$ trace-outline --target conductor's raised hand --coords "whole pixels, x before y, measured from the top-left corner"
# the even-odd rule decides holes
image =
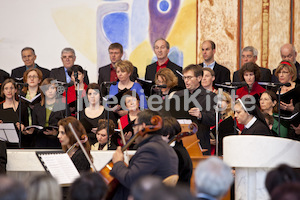
[[[200,119],[202,118],[202,115],[200,109],[196,107],[191,108],[189,111],[188,111],[190,115],[194,116]]]

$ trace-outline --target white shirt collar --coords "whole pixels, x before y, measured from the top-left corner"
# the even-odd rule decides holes
[[[212,63],[208,65],[204,62],[203,63],[203,67],[206,67],[212,69],[214,68],[216,62],[215,61],[213,62]]]
[[[245,126],[245,128],[249,129],[255,122],[257,119],[254,115],[253,117]]]

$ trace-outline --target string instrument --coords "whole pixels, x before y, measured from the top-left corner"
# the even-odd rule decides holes
[[[87,135],[82,135],[80,139],[81,139],[78,143],[78,141],[71,146],[67,151],[66,153],[68,154],[70,151],[76,147],[79,147],[79,142],[82,144],[87,142],[88,140],[88,139]]]
[[[114,192],[119,182],[118,181],[118,180],[111,176],[110,175],[110,171],[111,171],[113,167],[113,163],[111,159],[99,172],[102,176],[102,177],[108,186],[108,190],[107,194],[106,199],[112,199]],[[151,118],[151,125],[146,125],[142,130],[138,132],[129,140],[127,144],[122,147],[121,151],[124,152],[134,141],[134,140],[140,136],[143,136],[147,133],[156,131],[162,128],[162,119],[160,116],[156,115]]]
[[[196,123],[191,123],[190,125],[189,123],[188,129],[190,130],[183,132],[181,132],[174,136],[169,140],[168,144],[171,144],[173,141],[177,140],[175,141],[180,141],[183,137],[190,136],[197,133],[198,129],[198,127]]]

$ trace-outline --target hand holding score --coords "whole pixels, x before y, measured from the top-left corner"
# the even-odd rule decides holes
[[[124,156],[120,146],[118,146],[114,154],[113,153],[112,161],[114,164],[119,161],[124,161]]]

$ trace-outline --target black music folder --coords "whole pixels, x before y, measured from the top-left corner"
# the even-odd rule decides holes
[[[21,96],[21,98],[22,102],[23,102],[28,105],[34,105],[40,102],[41,100],[41,93],[38,94],[33,98],[30,100],[23,96]]]
[[[68,186],[72,184],[76,178],[77,178],[81,175],[79,173],[68,154],[62,151],[37,151],[36,154],[39,160],[44,168],[46,172],[50,173],[58,182],[60,185],[64,186]]]
[[[9,109],[5,109],[1,110],[0,115],[0,120],[4,121],[2,122],[5,123],[15,123],[19,121],[18,116],[18,114],[12,109],[14,108],[7,108]]]
[[[288,123],[288,124],[292,124],[296,127],[298,127],[298,126],[300,122],[300,116],[299,112],[297,112],[290,116],[280,116],[280,119]],[[278,115],[274,115],[274,117],[278,120],[279,115],[278,117]]]
[[[117,98],[117,102],[116,104],[113,100],[113,98],[109,98],[107,101],[107,102],[111,108],[117,105],[121,105],[121,102],[122,96],[129,90],[126,88],[120,91],[115,95],[113,95]]]
[[[33,128],[44,131],[51,130],[55,129],[58,130],[58,127],[56,126],[52,126],[50,125],[46,127],[41,126],[37,125],[31,125],[26,127],[25,126],[24,130],[29,130],[27,129]]]

